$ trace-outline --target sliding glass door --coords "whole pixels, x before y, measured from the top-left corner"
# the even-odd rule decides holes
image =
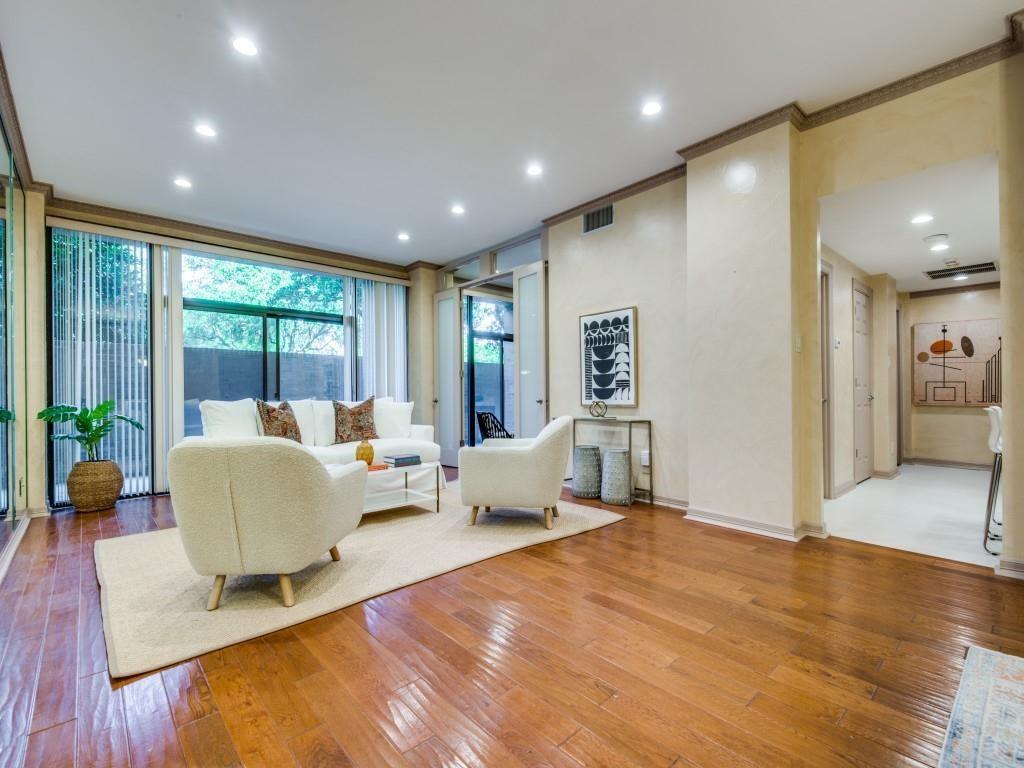
[[[152,453],[149,429],[151,423],[150,246],[144,242],[53,227],[50,240],[50,300],[51,403],[93,407],[106,400],[115,400],[117,411],[140,422],[146,430],[138,431],[119,421],[101,447],[102,458],[116,460],[125,478],[123,496],[142,495],[152,491]],[[50,442],[50,503],[57,507],[68,503],[65,481],[75,462],[85,458],[80,447],[73,441]],[[68,432],[68,424],[56,428]]]

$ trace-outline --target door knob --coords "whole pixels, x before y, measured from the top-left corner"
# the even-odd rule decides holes
[[[872,394],[869,394],[867,399],[868,399],[869,402],[873,401],[875,398],[876,397]]]
[[[432,402],[435,404],[437,404],[439,403],[439,399],[435,398],[434,398]]]
[[[536,402],[538,404],[543,404],[544,400],[542,399],[537,399]]]

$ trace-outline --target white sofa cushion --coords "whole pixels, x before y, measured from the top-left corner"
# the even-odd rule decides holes
[[[374,449],[374,463],[383,463],[384,456],[405,453],[417,453],[423,463],[438,461],[440,457],[440,447],[436,443],[406,438],[382,438],[369,441]],[[323,464],[343,464],[355,461],[355,452],[358,442],[349,442],[327,446],[314,446],[309,449]]]
[[[374,401],[374,417],[376,432],[380,438],[410,438],[414,402]]]
[[[247,398],[242,400],[228,401],[205,400],[200,403],[200,410],[204,436],[219,439],[254,437],[260,436],[259,420],[254,399]]]
[[[324,447],[333,445],[335,441],[335,418],[333,400],[311,400],[314,424],[313,434],[314,438],[313,445]],[[393,397],[388,396],[375,399],[375,406],[374,410],[375,422],[377,418],[377,404],[384,402],[393,402]],[[347,407],[353,407],[365,401],[339,401]]]

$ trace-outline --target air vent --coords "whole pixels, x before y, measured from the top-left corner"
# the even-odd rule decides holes
[[[588,233],[601,228],[609,226],[613,223],[613,205],[609,205],[602,208],[593,210],[583,215],[583,233]]]
[[[984,263],[962,266],[957,266],[934,270],[926,271],[925,274],[931,279],[936,280],[953,277],[957,275],[971,275],[991,272],[995,272],[998,268],[995,262],[984,262]]]

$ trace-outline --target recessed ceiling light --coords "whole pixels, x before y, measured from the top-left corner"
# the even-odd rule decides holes
[[[397,236],[398,240],[405,242],[410,240],[410,236],[407,232],[399,232]]]
[[[930,246],[930,251],[935,252],[940,252],[945,251],[949,249],[949,244],[944,242],[940,242],[934,244]]]
[[[969,275],[964,273],[956,274],[952,279],[959,282],[968,280]]]
[[[451,212],[453,215],[460,216],[465,213],[465,209],[463,205],[457,203],[451,206]]]
[[[174,184],[180,188],[187,189],[192,188],[192,182],[188,179],[184,177],[176,177],[174,180]]]
[[[656,100],[650,100],[645,102],[642,108],[642,114],[645,116],[653,116],[659,114],[662,109],[662,104]]]
[[[201,136],[211,138],[217,135],[216,129],[211,125],[207,123],[197,123],[194,127],[195,132]]]
[[[916,215],[911,219],[911,223],[915,225],[925,224],[931,222],[934,218],[932,214],[926,213],[923,213]]]
[[[540,176],[543,172],[543,168],[540,163],[533,162],[535,163],[531,163],[527,166],[526,173],[530,176]]]
[[[246,56],[253,56],[257,55],[258,51],[256,44],[250,39],[246,37],[241,36],[236,38],[232,41],[232,45],[237,52]]]

